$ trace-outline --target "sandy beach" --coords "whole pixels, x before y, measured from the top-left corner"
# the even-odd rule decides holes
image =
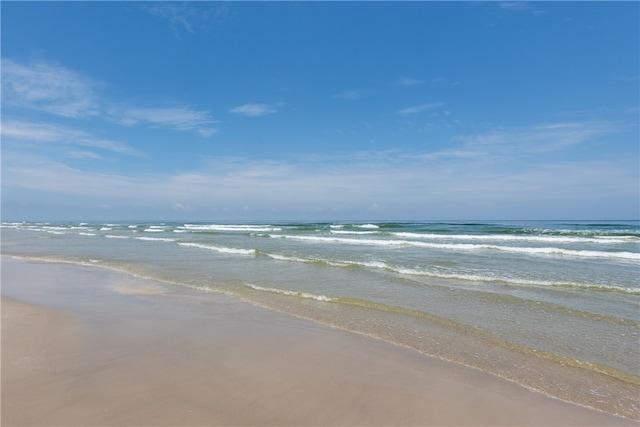
[[[553,399],[473,369],[442,361],[383,341],[310,322],[214,293],[187,293],[163,284],[100,268],[20,260],[2,256],[2,426],[51,425],[79,426],[321,425],[531,425],[584,426],[639,425],[635,422]]]

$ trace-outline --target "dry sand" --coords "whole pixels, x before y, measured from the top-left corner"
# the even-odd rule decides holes
[[[420,353],[374,339],[327,327],[243,303],[226,296],[175,292],[164,285],[97,268],[22,261],[2,256],[2,425],[128,426],[281,425],[601,425],[639,425],[634,422],[555,400],[468,368],[424,356]]]

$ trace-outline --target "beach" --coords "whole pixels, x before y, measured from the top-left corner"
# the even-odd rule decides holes
[[[180,292],[162,283],[102,268],[14,259],[2,256],[2,425],[185,425],[638,425],[632,421],[550,398],[475,369],[429,357],[418,352],[360,334],[353,333],[248,304],[230,296],[211,293]]]

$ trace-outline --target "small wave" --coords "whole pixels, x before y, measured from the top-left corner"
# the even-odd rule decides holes
[[[96,236],[96,234],[94,233],[84,232],[80,232],[77,234],[85,236]]]
[[[577,250],[552,247],[530,247],[504,246],[485,244],[457,243],[437,243],[408,240],[364,239],[332,237],[310,236],[278,235],[269,235],[272,237],[278,237],[297,240],[324,243],[338,243],[354,245],[364,245],[390,247],[418,247],[436,249],[452,250],[457,251],[462,250],[466,251],[491,250],[506,252],[521,253],[534,256],[542,255],[547,256],[561,255],[562,256],[571,256],[579,258],[601,258],[614,259],[626,261],[640,261],[640,253],[632,252],[610,251]]]
[[[149,227],[149,228],[144,229],[144,232],[163,232],[167,230],[164,228]]]
[[[403,275],[428,277],[438,279],[454,280],[470,282],[500,283],[523,286],[533,286],[558,287],[620,292],[628,294],[640,294],[640,288],[632,288],[621,286],[591,283],[569,282],[559,282],[492,275],[488,274],[478,274],[447,272],[393,265],[382,261],[357,261],[333,260],[314,257],[306,258],[262,252],[260,253],[278,261],[314,264],[320,264],[333,267],[360,267],[384,270]]]
[[[379,234],[379,232],[377,231],[357,231],[337,230],[332,230],[330,231],[332,234],[353,235],[366,235]]]
[[[128,236],[114,235],[105,235],[106,238],[124,239],[128,239],[129,238]]]
[[[133,238],[136,240],[147,241],[155,241],[170,242],[174,242],[177,240],[170,238],[163,238],[145,237],[137,237]]]
[[[435,278],[457,280],[462,280],[472,282],[483,282],[502,283],[515,285],[530,286],[559,287],[608,291],[615,291],[630,294],[640,294],[640,288],[633,288],[611,285],[574,282],[558,282],[542,280],[520,279],[521,278],[478,274],[450,273],[403,267],[392,266],[385,264],[382,268],[396,272],[400,274],[419,276],[423,276]]]
[[[314,300],[321,302],[332,302],[333,298],[327,296],[314,294],[300,291],[294,291],[260,286],[247,283],[244,283],[245,286],[257,291],[267,292],[282,295]]]
[[[186,224],[177,228],[192,231],[230,231],[253,232],[276,231],[281,231],[281,228],[268,225],[234,225],[212,224],[205,225],[191,224]]]
[[[423,233],[401,232],[396,232],[391,234],[398,237],[433,240],[469,240],[492,241],[524,241],[541,242],[564,243],[593,243],[606,244],[627,243],[635,241],[636,238],[629,236],[618,237],[610,236],[587,237],[569,236],[542,236],[530,235],[484,234],[480,235],[462,234],[443,234]]]
[[[294,262],[312,264],[317,264],[335,267],[349,267],[355,265],[353,262],[343,261],[336,261],[319,258],[311,257],[313,258],[306,258],[291,256],[276,254],[265,252],[261,252],[259,253],[275,260],[287,262]]]
[[[256,255],[256,249],[243,249],[226,247],[200,244],[196,243],[177,243],[181,246],[192,247],[209,250],[221,253],[229,254],[244,255]]]
[[[357,225],[355,226],[359,228],[374,229],[378,229],[379,227],[378,225],[374,224],[367,223],[369,224],[363,224]]]

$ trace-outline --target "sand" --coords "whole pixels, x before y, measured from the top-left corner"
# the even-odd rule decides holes
[[[584,426],[639,425],[634,422],[550,398],[473,369],[439,360],[372,338],[336,329],[250,305],[224,295],[187,292],[162,284],[99,268],[19,260],[2,256],[2,415],[2,426],[38,425],[93,426],[316,425],[540,425]]]

